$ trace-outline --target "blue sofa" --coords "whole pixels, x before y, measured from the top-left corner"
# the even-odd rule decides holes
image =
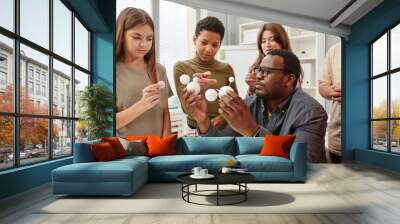
[[[229,160],[233,159],[237,161],[241,168],[246,168],[260,182],[302,182],[306,181],[306,144],[295,142],[292,146],[289,160],[281,157],[258,155],[263,145],[264,137],[183,137],[178,139],[176,143],[177,155],[152,157],[140,156],[128,156],[121,159],[105,162],[96,162],[89,145],[100,142],[96,141],[75,144],[74,163],[56,169],[52,171],[53,194],[84,195],[131,195],[147,182],[175,181],[178,175],[189,172],[194,167],[199,166],[208,169],[212,172],[218,172]]]

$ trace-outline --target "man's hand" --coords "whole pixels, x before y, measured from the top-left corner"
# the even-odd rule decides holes
[[[227,91],[229,92],[221,98],[219,102],[220,107],[219,112],[226,120],[231,127],[233,129],[237,132],[244,136],[253,136],[258,129],[258,125],[253,117],[249,108],[239,96],[235,93],[231,91]]]
[[[217,117],[214,117],[211,121],[212,124],[216,127],[221,130],[222,129],[226,126],[227,122],[220,116],[215,116]]]
[[[193,76],[199,78],[198,81],[198,82],[202,88],[202,90],[206,90],[210,88],[213,85],[217,84],[217,81],[218,80],[209,78],[211,76],[211,72],[206,72],[202,73],[194,73]]]
[[[332,101],[336,101],[341,102],[341,87],[333,86],[332,85],[331,90],[329,93],[330,97]]]

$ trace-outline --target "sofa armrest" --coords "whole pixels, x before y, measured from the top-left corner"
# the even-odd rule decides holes
[[[76,143],[74,144],[73,163],[78,163],[95,162],[96,160],[91,150],[91,145],[100,143],[100,140],[95,140],[93,141],[84,142],[80,143]]]
[[[304,181],[306,180],[307,166],[307,144],[305,143],[294,142],[291,148],[290,153],[290,159],[293,163],[294,168],[293,175],[293,179],[296,181]]]

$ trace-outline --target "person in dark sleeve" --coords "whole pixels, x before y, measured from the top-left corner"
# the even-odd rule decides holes
[[[296,87],[297,83],[302,71],[299,59],[294,54],[289,51],[281,49],[276,49],[267,53],[261,64],[257,69],[255,94],[247,97],[244,101],[234,92],[230,92],[219,100],[219,112],[224,118],[228,122],[228,126],[219,131],[210,121],[207,115],[207,103],[201,95],[194,95],[184,89],[183,94],[184,102],[189,114],[195,119],[198,125],[198,129],[202,136],[264,136],[265,134],[282,135],[293,134],[297,136],[295,141],[307,143],[308,152],[307,157],[310,162],[325,162],[324,140],[327,124],[327,114],[323,107],[313,98],[301,89]]]

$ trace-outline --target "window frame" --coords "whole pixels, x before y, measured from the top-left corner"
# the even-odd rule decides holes
[[[7,73],[5,71],[1,70],[0,71],[0,85],[3,85],[7,83]]]
[[[59,0],[67,9],[71,11],[71,17],[69,22],[71,23],[71,59],[67,59],[53,51],[53,33],[54,31],[53,26],[54,16],[53,0],[47,0],[49,5],[49,45],[48,49],[39,45],[20,35],[20,0],[13,0],[13,7],[14,12],[13,23],[14,30],[12,31],[0,26],[0,35],[9,38],[13,41],[12,64],[11,69],[14,81],[13,104],[13,112],[4,112],[0,111],[0,116],[5,117],[11,117],[13,120],[13,165],[9,167],[0,168],[0,172],[17,168],[73,156],[75,139],[75,124],[80,118],[75,116],[75,108],[71,107],[71,115],[61,116],[53,115],[53,70],[53,58],[71,67],[71,78],[70,82],[72,86],[70,90],[72,94],[71,104],[74,105],[75,101],[75,90],[74,86],[75,78],[75,69],[76,69],[87,75],[89,81],[88,86],[91,86],[93,81],[91,64],[92,66],[91,56],[92,42],[91,44],[92,31],[80,16],[72,8],[66,0]],[[47,78],[45,86],[45,94],[48,98],[48,111],[46,115],[21,113],[20,108],[20,89],[21,85],[20,68],[21,63],[20,48],[21,44],[48,56],[48,65]],[[47,145],[48,156],[39,161],[21,164],[20,151],[20,118],[42,118],[47,119],[48,126]],[[53,155],[55,147],[53,145],[53,123],[58,120],[70,121],[72,128],[70,145],[71,153],[67,155],[57,156]],[[75,63],[75,18],[79,21],[88,32],[88,70]],[[37,68],[33,68],[33,80],[30,76],[30,71],[31,65],[27,62],[26,82],[32,81],[34,86],[34,92],[36,92],[35,85],[39,83],[42,89],[42,81],[41,76],[43,71],[40,68],[39,76],[39,80],[36,79]],[[43,97],[40,88],[40,93],[36,96]],[[30,90],[27,83],[27,91]]]
[[[393,152],[392,149],[392,125],[391,125],[393,121],[400,121],[400,117],[392,117],[392,103],[391,92],[392,88],[391,83],[392,75],[394,75],[400,71],[400,67],[395,68],[391,70],[391,50],[392,52],[391,43],[391,33],[392,29],[400,25],[400,21],[398,21],[393,24],[382,33],[380,34],[368,44],[369,48],[369,133],[369,140],[370,150],[389,153],[394,154],[400,154],[400,152]],[[382,77],[386,77],[387,93],[387,104],[386,106],[387,114],[386,118],[373,118],[373,93],[374,88],[373,85],[373,81]],[[386,71],[382,73],[374,75],[373,72],[373,44],[386,34],[387,36],[387,64]],[[387,131],[386,132],[387,137],[386,140],[386,151],[381,150],[374,148],[374,141],[373,122],[377,121],[387,121],[386,127]]]
[[[5,64],[4,65],[0,64],[0,68],[4,68],[6,70],[8,66],[8,59],[7,55],[5,55],[1,53],[0,54],[0,58],[2,58],[4,59],[0,61],[5,61]]]

